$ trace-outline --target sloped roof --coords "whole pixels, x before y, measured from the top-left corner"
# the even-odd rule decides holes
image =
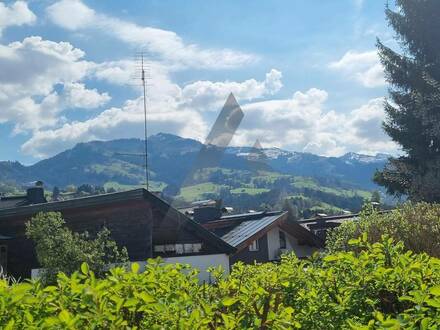
[[[27,196],[23,195],[25,196],[17,196],[3,197],[5,196],[0,197],[0,209],[4,209],[17,207],[28,204],[27,203]]]
[[[135,200],[147,200],[153,205],[168,216],[177,219],[188,226],[203,239],[207,240],[223,252],[234,252],[236,249],[224,241],[219,237],[196,222],[192,219],[183,214],[174,208],[168,203],[156,195],[142,188],[122,192],[118,192],[72,199],[71,200],[47,202],[47,203],[29,205],[0,209],[0,221],[5,221],[8,217],[19,216],[26,216],[33,215],[39,212],[59,211],[78,208],[91,207],[112,204],[116,202],[121,202]]]
[[[242,222],[224,235],[222,237],[223,240],[234,247],[238,246],[258,233],[274,223],[287,213],[278,212],[274,214],[262,214],[259,219],[252,219]]]
[[[203,226],[217,235],[230,245],[240,250],[248,246],[252,241],[261,237],[275,226],[279,226],[280,228],[296,238],[301,242],[314,246],[323,247],[324,243],[322,240],[310,231],[302,226],[296,221],[289,220],[287,216],[287,212],[281,211],[276,212],[256,212],[224,216],[217,220],[204,223]]]

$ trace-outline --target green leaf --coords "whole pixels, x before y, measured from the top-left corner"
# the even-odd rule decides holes
[[[134,298],[129,298],[129,299],[125,301],[124,305],[125,307],[129,307],[136,306],[138,304],[138,300]]]
[[[156,299],[152,296],[149,294],[145,292],[141,292],[139,295],[140,298],[146,303],[151,303],[156,302]]]
[[[438,285],[433,287],[429,290],[430,292],[430,293],[436,296],[440,296],[440,285]]]
[[[325,257],[322,259],[326,262],[330,262],[339,260],[339,258],[337,256],[333,255],[329,255]]]
[[[233,305],[238,302],[238,299],[233,297],[227,297],[222,300],[222,304],[227,307]]]
[[[393,319],[388,319],[390,320],[387,320],[381,323],[381,326],[387,328],[392,328],[400,325],[398,321]]]
[[[365,231],[362,235],[362,242],[367,242],[367,237],[368,239],[367,234]]]
[[[138,273],[140,268],[139,264],[135,262],[131,264],[131,271],[134,273]]]
[[[69,312],[66,310],[62,310],[59,314],[58,316],[61,321],[65,323],[69,323],[71,321],[71,317]]]
[[[14,329],[15,321],[14,319],[11,319],[7,324],[5,328],[3,329],[8,330],[12,330]]]
[[[87,274],[89,273],[89,267],[87,263],[83,262],[81,265],[81,269],[82,273],[86,275]]]
[[[427,299],[426,302],[429,306],[433,307],[438,308],[440,309],[440,299]]]
[[[420,325],[420,329],[422,330],[424,330],[428,329],[429,324],[430,320],[429,318],[425,318],[421,320]]]
[[[358,245],[360,241],[359,239],[352,239],[348,240],[348,245]]]

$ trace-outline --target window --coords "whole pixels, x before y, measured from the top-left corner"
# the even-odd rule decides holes
[[[7,271],[7,246],[5,245],[0,245],[0,266],[4,273]]]
[[[197,243],[193,244],[193,251],[197,253],[201,251],[202,249],[202,244],[200,243]]]
[[[154,252],[160,253],[164,253],[165,251],[165,246],[163,245],[155,245],[154,248]]]
[[[180,254],[184,254],[199,253],[202,249],[202,243],[189,243],[185,244],[168,244],[154,245],[154,252],[157,253]]]
[[[252,245],[249,245],[249,251],[253,252],[258,251],[259,251],[259,244],[258,240],[259,239],[255,240],[250,244]]]
[[[177,244],[175,245],[176,247],[176,254],[183,254],[184,252],[184,245],[182,244]]]
[[[169,244],[165,245],[165,251],[168,252],[175,252],[176,250],[176,246],[173,244]]]
[[[280,249],[286,249],[286,237],[284,232],[280,230],[279,233],[279,237]]]
[[[200,243],[191,243],[189,244],[184,244],[184,249],[185,253],[197,253],[201,251],[202,249],[202,244]]]
[[[184,244],[184,249],[185,253],[192,253],[193,251],[193,244]]]

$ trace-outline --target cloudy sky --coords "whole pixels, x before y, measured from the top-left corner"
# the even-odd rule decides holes
[[[28,164],[55,154],[80,142],[143,136],[143,117],[141,91],[137,85],[135,54],[140,51],[145,51],[149,69],[148,104],[150,133],[167,132],[198,139],[203,141],[229,93],[234,93],[245,114],[243,121],[232,143],[238,145],[253,145],[257,138],[264,147],[275,146],[291,150],[338,156],[350,151],[372,154],[379,152],[395,153],[398,149],[382,132],[380,124],[384,117],[383,100],[387,89],[375,48],[376,37],[393,45],[392,34],[384,19],[385,1],[340,0],[334,1],[315,0],[237,1],[196,0],[192,1],[148,0],[116,1],[43,0],[39,1],[0,1],[0,160],[18,160]]]

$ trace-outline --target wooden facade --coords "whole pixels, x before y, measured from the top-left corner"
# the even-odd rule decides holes
[[[231,253],[235,249],[178,211],[156,196],[143,189],[131,190],[133,191],[94,196],[65,201],[33,205],[14,208],[0,209],[0,247],[6,248],[6,265],[7,273],[15,277],[29,278],[31,274],[31,269],[40,267],[37,261],[33,242],[25,237],[25,223],[39,212],[57,211],[62,213],[68,227],[75,232],[87,231],[91,234],[96,233],[105,226],[111,231],[111,235],[118,245],[126,247],[129,255],[129,259],[133,261],[141,261],[153,257],[159,256],[167,257],[197,254]],[[193,244],[201,244],[201,249],[196,252],[173,251],[155,252],[154,246],[159,244],[168,246],[179,244],[186,246]]]

